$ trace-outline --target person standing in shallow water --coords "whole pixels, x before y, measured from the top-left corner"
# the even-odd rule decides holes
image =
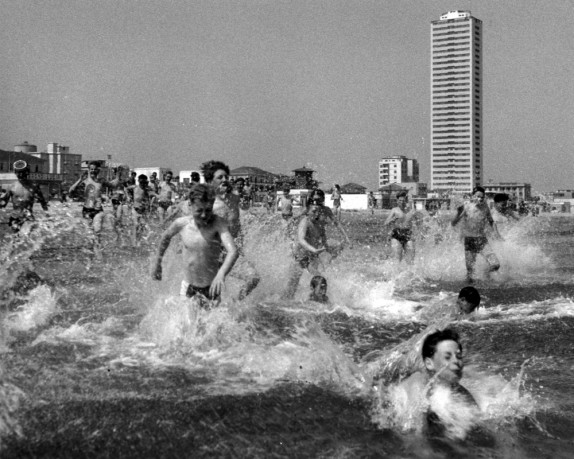
[[[393,226],[390,234],[392,250],[395,258],[400,262],[405,257],[408,263],[412,263],[413,261],[415,250],[412,233],[413,221],[416,215],[414,208],[407,210],[407,191],[400,191],[397,195],[397,205],[391,211],[384,224],[384,227]]]
[[[29,180],[30,167],[25,160],[19,160],[13,163],[13,168],[17,178],[17,182],[8,186],[6,192],[0,198],[0,208],[5,207],[10,200],[12,203],[13,209],[9,218],[9,225],[14,233],[22,232],[22,234],[28,234],[32,228],[34,220],[33,207],[35,200],[39,201],[45,213],[48,209],[48,204],[41,191],[38,185]]]
[[[225,278],[232,268],[238,256],[238,252],[226,221],[213,213],[215,198],[215,192],[211,186],[206,184],[192,184],[189,196],[191,215],[176,219],[163,234],[160,241],[157,254],[152,267],[152,280],[162,280],[162,263],[163,257],[173,237],[179,234],[182,240],[184,264],[184,278],[179,294],[198,299],[200,307],[209,307],[218,303],[221,294],[224,287]],[[225,258],[221,264],[222,246],[225,250]]]
[[[499,234],[495,225],[490,211],[485,199],[485,191],[483,187],[478,186],[474,188],[471,201],[465,203],[457,209],[457,213],[451,223],[453,227],[461,222],[461,234],[464,239],[465,255],[465,261],[467,273],[467,282],[470,283],[474,282],[474,272],[477,255],[480,254],[484,256],[489,266],[488,273],[498,270],[500,267],[500,262],[490,246],[487,236],[487,229],[497,239],[502,239]]]
[[[337,221],[341,221],[341,201],[343,200],[340,187],[338,184],[335,184],[332,192],[331,199],[333,202],[333,210],[334,216]]]
[[[103,227],[104,219],[104,215],[102,203],[102,197],[104,189],[108,189],[113,193],[119,184],[119,170],[116,169],[116,177],[111,182],[99,177],[100,167],[98,162],[93,161],[88,166],[88,172],[83,174],[69,189],[70,195],[82,182],[85,186],[84,193],[84,202],[82,210],[82,214],[83,218],[91,220],[96,242],[95,247],[96,255],[100,255],[101,245],[101,234]],[[115,220],[114,216],[114,227],[116,231]]]

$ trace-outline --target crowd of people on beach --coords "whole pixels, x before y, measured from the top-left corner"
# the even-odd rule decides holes
[[[179,192],[173,181],[173,172],[167,172],[161,180],[154,174],[150,177],[133,173],[127,181],[121,181],[117,175],[110,181],[100,177],[98,163],[91,163],[88,170],[69,189],[70,195],[80,186],[83,190],[82,216],[90,223],[95,239],[94,253],[101,255],[101,237],[104,226],[109,225],[122,238],[122,222],[128,219],[131,244],[137,247],[154,213],[162,230],[151,265],[151,278],[157,282],[163,279],[164,256],[170,245],[176,244],[184,266],[179,294],[193,300],[195,307],[210,309],[219,304],[227,276],[231,273],[243,282],[237,300],[242,300],[257,288],[261,277],[245,246],[241,215],[253,202],[252,186],[243,179],[231,181],[228,164],[213,159],[200,165],[204,183],[198,173],[192,176],[186,199],[175,199]],[[501,194],[495,196],[493,210],[486,204],[484,187],[476,186],[470,199],[460,205],[450,223],[454,227],[459,227],[464,246],[467,285],[461,290],[458,299],[446,308],[421,311],[429,325],[421,334],[393,349],[369,357],[364,361],[373,378],[382,380],[391,375],[410,375],[402,383],[412,397],[431,399],[439,388],[448,388],[465,404],[475,409],[477,405],[472,396],[460,383],[463,369],[462,348],[458,334],[449,327],[454,321],[472,314],[480,305],[480,295],[474,286],[476,261],[479,255],[485,258],[490,273],[500,269],[500,262],[489,242],[490,238],[501,239],[499,226],[521,218],[508,207],[509,196]],[[326,252],[335,258],[345,247],[352,248],[352,242],[341,222],[341,202],[343,198],[339,185],[335,185],[331,195],[333,210],[325,204],[325,193],[319,189],[310,190],[297,216],[289,187],[284,189],[278,197],[276,190],[269,190],[263,202],[266,212],[279,212],[287,228],[286,237],[291,238],[292,254],[282,298],[287,300],[295,297],[303,272],[307,271],[312,275],[308,300],[323,303],[331,303],[327,292],[328,281],[321,270],[320,255]],[[12,206],[9,217],[9,225],[14,232],[29,238],[34,225],[33,204],[39,201],[44,211],[48,212],[48,203],[35,183],[29,180],[29,165],[20,159],[13,164],[18,181],[0,195],[0,207]],[[424,218],[437,218],[437,209],[429,209],[425,212],[408,205],[407,192],[399,192],[395,204],[382,224],[389,237],[393,256],[400,262],[412,263],[415,251],[414,233]],[[437,413],[428,409],[426,427],[435,435],[443,429]],[[332,225],[344,242],[332,244],[327,238],[326,225]],[[369,212],[374,212],[376,201],[369,195]],[[111,209],[105,209],[105,198],[111,201]],[[447,231],[443,224],[441,232]]]

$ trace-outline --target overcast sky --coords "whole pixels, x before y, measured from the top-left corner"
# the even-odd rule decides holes
[[[484,147],[485,181],[527,181],[537,190],[574,189],[574,6],[570,0],[415,1],[401,0],[180,0],[72,0],[0,0],[0,149],[8,150],[25,140],[44,150],[50,141],[66,145],[86,159],[105,158],[107,154],[132,166],[169,166],[176,171],[196,168],[206,159],[222,159],[232,167],[253,166],[283,174],[305,165],[317,170],[316,178],[325,184],[355,182],[376,189],[379,158],[399,154],[420,160],[422,181],[430,182],[430,93],[430,22],[448,10],[465,9],[483,21]]]

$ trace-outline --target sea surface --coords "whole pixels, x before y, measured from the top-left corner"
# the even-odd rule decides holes
[[[501,231],[505,240],[492,243],[503,267],[489,278],[481,273],[475,285],[482,297],[481,307],[473,315],[449,324],[461,334],[466,367],[462,381],[478,402],[481,414],[472,418],[451,409],[448,399],[439,402],[452,418],[452,434],[439,443],[427,440],[421,432],[420,411],[403,396],[397,376],[373,377],[373,357],[384,363],[389,350],[422,332],[429,324],[420,320],[420,310],[452,303],[465,283],[464,250],[459,236],[448,224],[449,213],[427,221],[412,264],[393,261],[383,222],[387,214],[343,211],[341,224],[354,243],[334,259],[325,254],[322,259],[331,304],[308,302],[310,274],[303,274],[295,300],[280,300],[290,261],[290,244],[282,218],[254,209],[241,215],[246,236],[245,254],[261,275],[259,287],[244,301],[236,300],[241,281],[230,275],[221,306],[211,310],[197,309],[178,294],[182,277],[179,247],[175,239],[164,259],[164,281],[152,281],[149,271],[161,229],[152,227],[139,247],[129,247],[127,238],[117,241],[109,228],[104,235],[103,257],[94,257],[92,230],[80,218],[80,206],[52,203],[48,218],[38,209],[38,225],[29,238],[15,238],[1,224],[0,269],[1,332],[0,401],[0,457],[194,457],[441,458],[445,457],[574,458],[574,217],[555,213],[526,218]],[[329,237],[333,243],[342,239],[331,227]]]

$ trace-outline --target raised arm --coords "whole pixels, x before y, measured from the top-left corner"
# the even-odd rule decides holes
[[[224,260],[210,286],[210,296],[219,296],[223,289],[226,276],[231,270],[238,257],[239,254],[233,238],[225,221],[221,219],[219,231],[222,244],[226,251],[226,255]]]
[[[77,187],[88,175],[85,171],[74,184],[73,183],[69,189],[69,193],[72,193]]]

